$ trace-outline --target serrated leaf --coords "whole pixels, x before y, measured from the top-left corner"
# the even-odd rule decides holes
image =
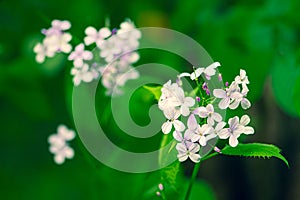
[[[143,86],[146,90],[150,91],[154,96],[156,100],[160,100],[159,99],[161,95],[161,90],[162,86]]]
[[[232,147],[227,145],[222,151],[222,154],[226,155],[235,156],[255,157],[259,157],[268,158],[275,157],[282,160],[289,168],[289,164],[288,162],[284,156],[280,154],[281,150],[277,147],[276,146],[271,144],[255,143],[251,143],[249,144],[240,144],[236,147]]]

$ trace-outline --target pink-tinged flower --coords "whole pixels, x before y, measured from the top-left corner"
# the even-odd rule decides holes
[[[188,147],[184,144],[182,143],[178,143],[176,146],[177,152],[178,150],[178,154],[177,156],[180,162],[182,162],[188,159],[189,157],[193,162],[197,163],[199,162],[201,157],[200,156],[197,152],[199,152],[200,148],[201,147],[197,144],[193,143]]]
[[[46,46],[49,51],[54,52],[61,52],[68,53],[72,50],[72,46],[68,43],[70,42],[72,38],[71,34],[67,33],[64,33],[60,35],[55,35],[47,36],[44,40],[43,42],[45,46]]]
[[[59,127],[58,125],[57,133],[49,136],[48,139],[49,145],[50,143],[49,151],[54,154],[54,160],[56,164],[63,164],[66,158],[70,159],[74,157],[74,150],[70,147],[69,147],[67,142],[74,139],[75,137],[75,133],[74,131],[69,129],[64,125],[60,125]]]
[[[78,86],[82,81],[87,83],[91,82],[94,78],[94,74],[90,71],[89,72],[89,68],[88,64],[83,64],[81,68],[79,68],[73,67],[71,71],[71,75],[73,75],[73,82],[75,86]]]
[[[253,127],[249,126],[247,126],[250,122],[250,117],[247,115],[243,115],[240,120],[240,125],[241,125],[243,129],[243,133],[247,135],[252,134],[254,134],[254,130]]]
[[[229,88],[225,88],[225,90],[221,89],[214,89],[213,94],[216,98],[220,98],[222,99],[219,103],[218,105],[220,109],[225,109],[229,107],[230,103],[232,103],[232,101],[242,98],[243,95],[239,92],[240,90],[238,86],[234,81],[230,86]]]
[[[49,49],[44,45],[40,43],[36,44],[34,48],[34,52],[36,53],[36,61],[39,63],[43,63],[45,61],[45,57],[53,57],[55,53],[56,52],[50,51],[49,50]]]
[[[198,116],[202,118],[207,118],[207,121],[208,125],[213,126],[216,120],[216,122],[218,122],[222,121],[222,117],[218,112],[217,114],[214,110],[214,108],[212,104],[208,104],[206,107],[200,106],[202,107],[199,107],[194,110],[194,114],[200,115]]]
[[[191,133],[186,131],[184,134],[184,136],[181,132],[177,131],[174,131],[173,134],[173,138],[180,143],[182,143],[186,145],[187,147],[191,145],[192,142],[191,141],[192,136]]]
[[[207,142],[208,141],[213,138],[217,136],[215,135],[211,132],[212,130],[211,126],[205,124],[201,126],[198,123],[194,115],[192,113],[188,119],[187,124],[188,128],[186,131],[187,133],[185,134],[190,134],[191,136],[191,140],[192,142],[196,142],[199,141],[199,144],[202,146],[206,146]]]
[[[237,140],[239,136],[243,133],[243,128],[239,123],[239,119],[236,115],[234,118],[230,118],[228,122],[229,126],[229,128],[225,128],[220,131],[218,135],[220,139],[225,139],[229,138],[229,145],[233,147],[236,147],[238,144],[238,140]]]
[[[80,43],[82,44],[80,44],[76,46],[74,51],[70,54],[68,58],[69,60],[73,60],[73,63],[75,67],[80,67],[84,65],[84,60],[91,60],[93,58],[93,54],[90,51],[84,50],[84,44]]]
[[[162,127],[162,131],[164,134],[168,134],[171,130],[174,125],[175,130],[180,131],[180,132],[184,130],[185,129],[185,125],[180,121],[178,119],[180,115],[180,111],[175,109],[169,108],[167,109],[165,109],[164,112],[165,117],[168,119],[165,123],[163,123]]]
[[[235,77],[235,81],[237,84],[241,84],[242,86],[242,90],[243,92],[241,93],[247,93],[249,90],[247,86],[250,82],[249,82],[247,74],[246,76],[246,71],[242,69],[240,69],[240,75]]]
[[[52,26],[48,29],[43,29],[42,32],[44,35],[49,36],[55,35],[59,35],[63,33],[63,31],[67,30],[71,28],[71,24],[70,22],[66,20],[62,21],[58,20],[53,20],[51,24]]]
[[[181,77],[185,77],[189,76],[191,80],[194,80],[199,77],[203,74],[205,75],[206,79],[210,80],[210,77],[214,75],[215,75],[216,71],[216,68],[221,65],[220,64],[219,62],[215,62],[213,63],[207,67],[206,68],[204,67],[199,68],[195,69],[195,71],[191,73],[186,73],[186,72],[179,75],[180,79]]]
[[[85,44],[88,45],[95,43],[99,47],[103,42],[103,41],[111,35],[111,31],[107,28],[106,27],[102,28],[98,31],[94,28],[94,27],[90,26],[85,29],[85,34],[87,35],[84,39]]]

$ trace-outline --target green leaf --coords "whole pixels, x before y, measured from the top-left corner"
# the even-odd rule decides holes
[[[176,157],[177,153],[175,148],[172,147],[174,147],[173,142],[175,142],[171,140],[174,140],[172,134],[167,134],[163,136],[161,143],[161,147],[167,146],[166,145],[170,142],[172,142],[170,149],[165,149],[161,148],[159,154],[159,165],[161,166],[165,166],[165,163],[169,163],[169,159],[172,159],[176,160],[175,162],[170,165],[166,167],[161,170],[162,178],[163,180],[169,184],[174,186],[176,182],[176,177],[180,169],[180,162],[176,159],[174,159]]]
[[[143,86],[146,90],[150,91],[154,96],[156,100],[160,100],[159,99],[161,95],[161,90],[162,86]]]
[[[232,147],[227,145],[222,151],[222,154],[226,155],[235,156],[255,157],[259,157],[268,158],[275,157],[282,160],[289,168],[289,164],[288,162],[284,156],[280,154],[281,150],[277,147],[275,145],[269,144],[255,143],[251,143],[249,144],[240,144],[236,147]]]

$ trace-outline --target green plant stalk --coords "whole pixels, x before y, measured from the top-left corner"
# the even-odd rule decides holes
[[[194,183],[198,173],[200,166],[201,159],[200,162],[195,164],[192,174],[188,187],[187,192],[186,192],[184,200],[188,200],[190,196],[192,189]]]

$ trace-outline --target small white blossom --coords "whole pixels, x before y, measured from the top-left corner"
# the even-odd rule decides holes
[[[180,162],[182,162],[188,159],[189,157],[193,162],[197,163],[199,162],[201,157],[200,157],[199,153],[200,147],[198,144],[192,143],[191,144],[191,145],[187,147],[186,145],[182,143],[178,143],[176,146],[177,152],[178,150],[178,154],[177,156]]]
[[[229,138],[229,145],[233,147],[236,147],[238,144],[238,140],[237,140],[239,136],[240,136],[243,131],[243,127],[239,124],[239,119],[236,115],[234,118],[230,118],[228,122],[229,126],[229,128],[225,128],[220,131],[219,134],[219,138],[221,139],[225,139]]]
[[[103,41],[111,35],[111,31],[107,28],[106,27],[102,28],[98,31],[93,27],[90,26],[85,29],[85,34],[87,35],[84,39],[85,44],[88,45],[95,43],[99,48],[103,42]]]
[[[185,125],[180,121],[178,119],[180,115],[180,111],[175,109],[169,108],[167,109],[165,109],[164,112],[165,117],[168,119],[165,123],[163,123],[162,127],[162,131],[164,134],[168,134],[171,130],[174,125],[175,130],[180,131],[180,132],[184,130],[185,129]]]
[[[246,76],[246,71],[242,69],[240,69],[240,75],[235,77],[235,81],[237,84],[241,84],[243,89],[242,88],[242,93],[247,93],[249,90],[247,86],[250,82],[249,82],[247,74]]]
[[[199,144],[202,146],[206,146],[207,142],[208,141],[213,138],[217,136],[213,134],[212,134],[211,130],[212,132],[211,126],[210,126],[207,124],[205,124],[201,126],[198,123],[194,115],[192,113],[188,119],[187,123],[188,129],[186,130],[187,134],[191,134],[191,140],[192,142],[196,142],[199,141]]]
[[[72,38],[71,34],[67,33],[64,33],[60,35],[52,35],[44,39],[44,45],[50,50],[48,51],[57,52],[61,52],[68,53],[72,50],[72,46],[68,43],[70,42]]]
[[[55,35],[59,35],[63,33],[63,31],[70,29],[71,25],[71,23],[70,22],[66,20],[62,21],[58,20],[53,20],[51,23],[52,26],[48,29],[43,29],[42,32],[44,35],[49,36]]]
[[[81,83],[81,81],[88,83],[92,81],[94,79],[94,75],[93,72],[89,71],[89,67],[88,64],[82,64],[84,65],[80,68],[73,67],[71,70],[71,75],[75,76],[73,78],[74,85],[77,86]]]
[[[183,136],[182,133],[178,131],[174,131],[173,133],[173,137],[177,142],[185,144],[186,146],[190,146],[192,142],[191,141],[192,135],[190,134],[191,133],[186,131]]]
[[[206,67],[197,68],[195,71],[190,74],[191,73],[183,73],[178,77],[190,76],[190,79],[193,80],[194,80],[199,77],[203,74],[204,74],[209,81],[210,77],[215,75],[216,73],[216,68],[220,66],[221,66],[219,62],[215,62],[210,65]]]
[[[241,99],[243,95],[239,92],[240,90],[238,86],[234,81],[230,86],[229,88],[225,88],[225,90],[221,89],[215,89],[213,90],[213,94],[216,98],[220,98],[222,99],[219,103],[218,105],[220,109],[225,109],[229,107],[231,103],[235,101],[236,100]]]
[[[122,48],[123,44],[121,40],[116,35],[112,35],[111,37],[106,40],[105,40],[101,43],[99,47],[101,51],[100,52],[100,56],[105,59],[106,62],[112,62],[116,57],[122,53]]]
[[[80,67],[84,65],[84,61],[92,60],[93,56],[92,52],[85,50],[84,49],[84,44],[80,43],[82,44],[80,44],[76,46],[74,51],[70,54],[68,58],[69,60],[73,60],[73,63],[75,67]]]
[[[49,50],[49,49],[44,45],[40,43],[36,44],[34,48],[34,52],[36,53],[36,61],[39,63],[43,63],[45,61],[45,57],[53,57],[55,53],[56,52],[50,51]]]
[[[58,125],[57,133],[49,136],[48,139],[49,145],[50,143],[49,151],[54,154],[54,160],[56,164],[63,164],[66,158],[70,159],[74,157],[74,150],[70,147],[69,147],[67,142],[74,139],[75,137],[75,133],[73,130],[69,130],[66,126],[62,125],[60,125],[59,127]]]
[[[247,115],[243,115],[240,120],[240,125],[241,125],[243,129],[243,133],[247,135],[252,134],[254,134],[254,130],[253,127],[249,126],[247,126],[250,122],[250,117]]]
[[[218,122],[222,121],[222,117],[219,113],[215,112],[214,113],[214,108],[212,104],[208,104],[206,107],[200,106],[202,107],[197,108],[194,110],[194,114],[200,115],[198,116],[202,118],[207,118],[207,121],[208,125],[213,126],[216,120],[216,122]]]

